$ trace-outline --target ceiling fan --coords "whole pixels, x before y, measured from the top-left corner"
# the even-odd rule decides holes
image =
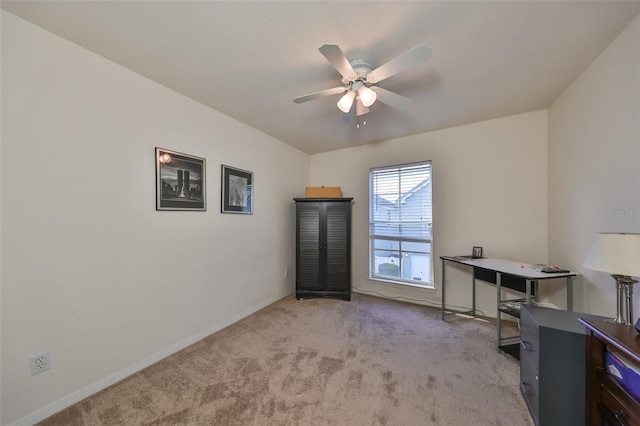
[[[322,97],[345,93],[337,103],[338,108],[346,114],[350,113],[355,105],[356,116],[360,116],[369,112],[369,107],[378,101],[400,110],[407,110],[411,103],[410,99],[376,85],[383,80],[413,67],[428,60],[431,56],[431,49],[425,45],[419,45],[375,69],[363,59],[357,58],[349,61],[337,44],[324,44],[318,49],[342,76],[342,85],[337,87],[323,90],[294,98],[294,102],[298,104]]]

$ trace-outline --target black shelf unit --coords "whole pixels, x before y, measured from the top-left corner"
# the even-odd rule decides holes
[[[499,346],[499,350],[519,360],[520,358],[520,335],[513,335],[515,336],[501,337],[501,341]],[[521,315],[521,307],[524,303],[526,299],[522,298],[518,298],[519,299],[502,300],[500,305],[498,311],[509,315],[519,319]],[[515,339],[518,341],[511,343],[506,343]],[[499,317],[497,321],[501,321]]]
[[[518,298],[520,299],[503,300],[499,308],[499,312],[500,311],[520,319],[521,310],[520,306],[524,303],[526,299],[522,298]]]
[[[520,319],[520,310],[509,306],[510,303],[517,303],[521,305],[525,302],[526,298],[518,298],[514,299],[499,300],[497,308],[497,318],[499,334],[498,341],[498,349],[502,352],[520,361],[520,335],[506,336],[500,335],[502,317],[501,319],[501,312],[516,318]],[[526,294],[526,278],[508,274],[501,274],[501,289],[507,289]],[[497,272],[479,267],[474,267],[474,275],[476,279],[495,284],[497,283]],[[538,292],[538,288],[537,282],[533,282],[530,290],[532,299],[535,299]]]
[[[500,351],[518,360],[520,360],[520,343],[518,342],[519,343],[503,344],[499,346]]]

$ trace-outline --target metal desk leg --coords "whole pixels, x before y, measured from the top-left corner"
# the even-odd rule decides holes
[[[475,318],[476,316],[476,278],[475,274],[476,270],[475,267],[472,267],[472,313]]]
[[[567,308],[568,312],[573,310],[572,303],[572,277],[568,275],[567,280],[566,288],[567,292]]]
[[[499,310],[502,298],[501,293],[501,273],[496,272],[496,282],[497,304],[497,336],[496,347],[499,353],[500,352],[501,338],[501,311]]]
[[[530,304],[531,300],[531,296],[532,280],[526,279],[525,294],[525,302],[526,304]]]
[[[441,311],[443,321],[445,318],[445,290],[446,284],[445,265],[446,261],[445,259],[441,259],[442,265],[442,290],[441,303],[442,313]]]

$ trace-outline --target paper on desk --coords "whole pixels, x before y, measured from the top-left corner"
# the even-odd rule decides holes
[[[621,380],[623,380],[623,376],[622,375],[615,365],[611,364],[608,366],[609,373]]]

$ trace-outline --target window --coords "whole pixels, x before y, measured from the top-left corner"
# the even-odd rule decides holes
[[[410,164],[371,169],[369,185],[370,189],[370,277],[399,284],[407,284],[433,288],[432,269],[432,172],[430,161]]]

